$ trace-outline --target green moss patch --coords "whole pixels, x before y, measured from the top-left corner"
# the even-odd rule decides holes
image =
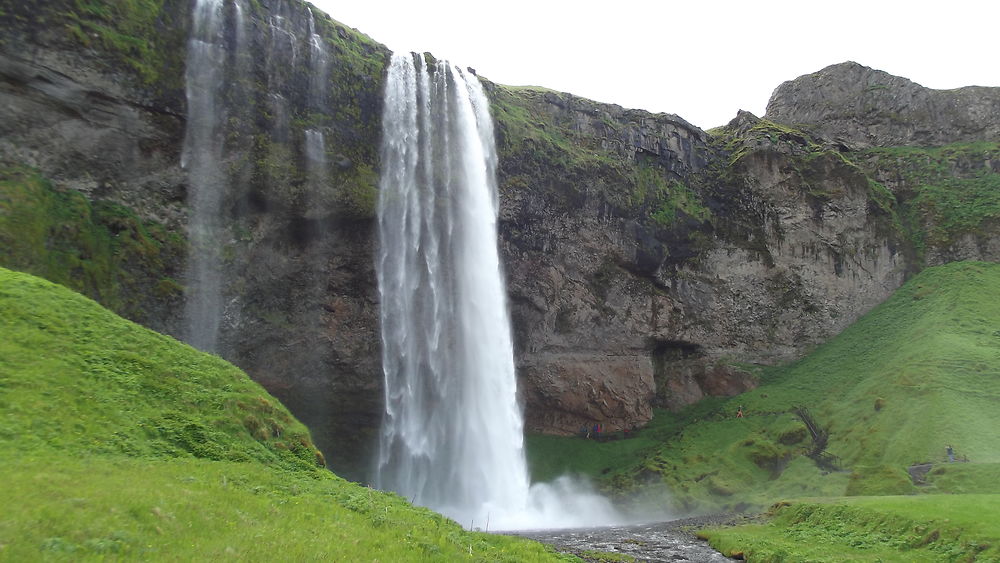
[[[1000,219],[1000,175],[991,164],[1000,161],[1000,143],[981,142],[956,144],[932,148],[900,147],[868,149],[852,157],[872,175],[890,180],[899,186],[896,197],[901,201],[900,216],[920,256],[931,246],[946,247],[965,234],[978,234]]]
[[[852,474],[845,494],[849,496],[895,495],[913,494],[916,490],[907,471],[900,466],[881,465],[874,467],[858,467]]]
[[[180,92],[183,88],[187,3],[174,0],[57,0],[39,3],[28,3],[15,0],[0,0],[0,18],[6,29],[22,33],[27,37],[45,36],[45,43],[56,43],[82,53],[96,52],[102,56],[96,58],[99,65],[123,70],[135,85],[156,93]]]
[[[142,220],[125,207],[109,202],[92,202],[79,192],[57,190],[35,170],[24,167],[0,168],[0,265],[34,274],[81,292],[119,313],[135,320],[144,320],[148,314],[146,308],[175,302],[182,295],[182,289],[174,279],[184,252],[184,239],[156,223]]]
[[[699,195],[686,185],[678,180],[667,180],[665,172],[656,167],[648,166],[638,166],[634,174],[634,187],[631,199],[631,203],[638,208],[644,210],[654,223],[662,227],[672,227],[681,219],[687,217],[699,222],[710,220],[711,213],[701,200]]]

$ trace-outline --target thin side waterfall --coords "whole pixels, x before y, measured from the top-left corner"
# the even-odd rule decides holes
[[[188,114],[181,166],[187,170],[189,179],[188,201],[191,211],[188,226],[188,234],[191,245],[186,277],[187,295],[185,303],[186,341],[197,348],[215,352],[222,313],[222,291],[221,258],[218,243],[222,229],[220,211],[226,180],[222,165],[222,135],[221,88],[226,55],[223,33],[223,0],[197,0],[194,8],[192,32],[188,44],[186,76],[186,91]]]
[[[497,529],[576,526],[614,521],[618,517],[604,498],[578,490],[570,481],[530,487],[523,448],[523,422],[516,396],[516,382],[504,280],[497,245],[497,157],[488,102],[478,80],[444,61],[428,64],[420,56],[393,54],[388,75],[384,105],[379,214],[380,243],[376,266],[379,281],[386,403],[376,475],[376,486],[395,491],[417,503],[440,511],[464,525]]]
[[[326,111],[326,91],[329,76],[328,67],[329,58],[323,40],[316,32],[314,17],[312,10],[308,8],[308,27],[310,51],[309,62],[309,80],[308,103],[310,109],[317,111]],[[309,129],[304,132],[307,175],[311,194],[318,193],[327,180],[327,166],[325,140],[324,133],[317,129]]]
[[[305,141],[306,169],[309,186],[312,193],[321,189],[322,184],[326,182],[327,175],[326,170],[327,166],[324,135],[321,131],[311,129],[305,131]]]
[[[298,40],[293,30],[293,22],[289,16],[289,5],[285,2],[280,0],[271,5],[272,14],[269,19],[269,40],[265,53],[265,64],[270,118],[268,122],[268,132],[272,140],[282,144],[289,142],[291,114],[289,110],[289,100],[286,94],[289,90],[290,72],[298,63]]]
[[[316,31],[314,16],[312,10],[308,8],[308,27],[310,51],[309,100],[309,104],[312,109],[325,109],[326,93],[329,80],[329,57],[322,37]]]

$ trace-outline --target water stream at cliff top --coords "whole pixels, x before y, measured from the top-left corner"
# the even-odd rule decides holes
[[[383,120],[382,171],[378,217],[380,244],[377,258],[386,403],[375,484],[453,518],[464,526],[497,529],[569,527],[610,523],[620,519],[605,498],[581,490],[569,480],[530,486],[523,447],[523,422],[516,396],[516,382],[505,286],[497,244],[497,157],[489,105],[478,79],[443,61],[428,64],[419,56],[394,54],[388,73]]]

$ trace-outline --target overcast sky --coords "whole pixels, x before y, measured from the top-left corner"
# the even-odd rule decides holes
[[[762,116],[771,93],[780,83],[848,59],[907,78],[929,87],[944,89],[969,85],[1000,86],[1000,2],[993,0],[953,0],[946,2],[859,0],[818,1],[686,0],[596,2],[552,0],[425,0],[403,1],[365,0],[312,0],[315,5],[340,22],[357,29],[396,51],[429,51],[501,84],[542,86],[622,106],[676,114],[704,129],[727,123],[741,108]]]

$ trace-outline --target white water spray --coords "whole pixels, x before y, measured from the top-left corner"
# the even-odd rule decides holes
[[[328,86],[329,76],[329,58],[326,47],[322,38],[316,31],[314,16],[312,10],[308,8],[308,27],[310,51],[309,102],[312,109],[321,110],[325,109],[326,90]]]
[[[567,480],[530,487],[523,449],[523,423],[516,397],[516,382],[506,296],[497,245],[497,157],[488,102],[477,79],[444,61],[427,64],[422,58],[394,53],[388,75],[384,108],[379,214],[380,247],[376,265],[379,281],[386,402],[376,477],[378,487],[394,490],[416,503],[440,511],[464,525],[497,529],[580,526],[616,522],[619,517],[604,498],[582,491]]]
[[[186,72],[186,93],[188,112],[181,166],[187,170],[189,179],[188,199],[191,211],[187,229],[191,248],[187,272],[188,295],[185,302],[186,342],[204,351],[214,351],[216,347],[222,310],[221,288],[222,284],[221,265],[218,242],[222,228],[219,216],[226,178],[222,170],[221,89],[226,53],[223,37],[223,0],[196,0],[193,16],[193,28],[188,44]]]

